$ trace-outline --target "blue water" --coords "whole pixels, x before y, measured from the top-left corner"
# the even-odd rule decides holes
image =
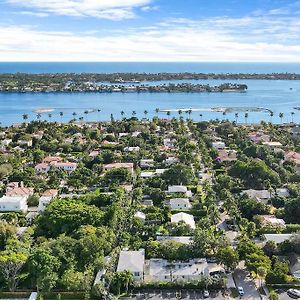
[[[180,63],[136,62],[20,62],[0,62],[0,73],[14,73],[18,72],[29,73],[68,73],[72,72],[77,73],[104,73],[127,72],[150,73],[171,72],[227,73],[275,73],[277,72],[300,73],[300,63],[216,63],[198,62]]]
[[[300,105],[300,81],[256,80],[242,80],[234,82],[248,84],[248,91],[244,93],[177,93],[173,94],[165,93],[124,93],[112,93],[108,94],[92,93],[0,93],[0,121],[4,126],[22,122],[22,114],[28,114],[30,119],[35,119],[36,115],[33,110],[39,108],[54,108],[51,121],[61,121],[60,112],[64,113],[62,120],[67,121],[73,118],[72,113],[76,111],[78,119],[81,115],[88,121],[109,120],[112,113],[115,118],[121,118],[120,112],[124,111],[126,117],[130,117],[135,110],[139,118],[144,116],[144,110],[148,111],[148,117],[155,116],[155,108],[166,108],[170,109],[181,108],[239,107],[262,107],[270,109],[274,112],[273,122],[280,123],[279,113],[284,113],[283,122],[291,122],[291,111],[295,112],[294,121],[300,123],[300,112],[292,108]],[[259,73],[282,72],[300,72],[300,64],[259,64],[217,63],[149,63],[0,63],[0,72],[33,72],[37,73],[44,72],[103,72],[107,73],[116,72],[202,72],[206,73],[213,72],[219,73],[254,72]],[[198,120],[223,119],[222,113],[202,112],[192,113],[192,119]],[[262,120],[270,121],[269,113],[249,113],[248,123],[256,123]],[[213,85],[218,85],[224,82],[220,80],[210,80],[206,81],[197,81],[197,83],[209,83]],[[84,111],[90,108],[101,109],[100,113],[95,112],[85,115]],[[239,113],[238,122],[244,122],[244,113]],[[234,120],[234,113],[224,116],[230,120]],[[42,114],[42,119],[49,120],[48,113]],[[160,113],[159,117],[167,117],[166,114]],[[179,115],[174,113],[170,117]],[[199,113],[203,115],[201,119]]]

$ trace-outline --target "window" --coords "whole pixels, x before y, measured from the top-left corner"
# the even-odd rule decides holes
[[[134,272],[134,276],[136,277],[140,276],[140,273],[138,272]]]

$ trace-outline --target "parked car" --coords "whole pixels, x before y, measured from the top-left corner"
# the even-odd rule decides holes
[[[287,292],[288,295],[293,298],[300,298],[300,290],[294,289],[289,289]]]
[[[239,286],[241,287],[238,287],[238,292],[240,296],[243,296],[244,295],[244,291],[243,287]]]
[[[208,263],[216,263],[217,261],[216,257],[210,257],[206,259]]]
[[[208,290],[204,290],[203,292],[203,296],[204,298],[208,298],[210,295],[209,296],[209,291]]]

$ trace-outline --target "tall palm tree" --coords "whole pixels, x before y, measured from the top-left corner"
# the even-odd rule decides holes
[[[137,112],[136,114],[136,111],[132,111],[132,115],[133,117],[136,116]]]
[[[61,118],[61,122],[62,124],[62,120],[64,113],[61,111],[59,114]]]
[[[190,120],[191,118],[192,110],[190,109],[188,110],[189,118]]]
[[[168,112],[166,113],[168,117],[172,114],[171,113],[170,111],[166,111]]]
[[[237,124],[239,115],[238,113],[235,113],[235,121]]]
[[[52,114],[50,113],[48,114],[49,122],[51,122]]]
[[[203,116],[203,114],[199,114],[200,118],[201,123],[202,122]]]
[[[294,122],[294,118],[295,112],[292,111],[291,114],[291,118],[293,124]]]
[[[39,112],[36,116],[36,117],[38,121],[41,117],[41,114]]]
[[[144,113],[146,119],[147,117],[148,111],[146,110],[144,110]]]
[[[28,114],[23,114],[22,117],[25,123],[26,123],[26,121],[28,118]]]
[[[122,117],[123,120],[124,118],[125,112],[122,110],[120,113]]]
[[[158,117],[159,109],[160,108],[156,108],[155,111],[155,112]]]
[[[76,117],[77,113],[75,112],[72,113],[72,114],[74,118]]]
[[[89,111],[87,110],[85,110],[84,113],[86,116],[86,121],[87,119],[87,115],[88,117]]]
[[[100,115],[101,109],[97,109],[98,119],[99,122],[100,120]]]
[[[226,116],[226,111],[224,111],[222,112],[223,118],[224,121]]]
[[[284,114],[281,112],[280,114],[279,112],[279,117],[281,121],[281,125],[283,121]]]
[[[270,115],[270,123],[272,123],[272,119],[274,115],[274,114],[271,110]]]
[[[247,126],[247,121],[249,114],[247,113],[246,112],[244,118],[245,116],[245,123]]]
[[[179,109],[178,112],[179,116],[183,115],[181,114],[183,113],[181,109]]]

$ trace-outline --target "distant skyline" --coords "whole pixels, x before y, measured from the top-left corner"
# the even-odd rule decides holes
[[[246,62],[300,62],[300,1],[289,0],[144,0],[2,0],[0,4],[0,61],[163,61],[182,62],[186,61],[229,62],[237,61]]]

